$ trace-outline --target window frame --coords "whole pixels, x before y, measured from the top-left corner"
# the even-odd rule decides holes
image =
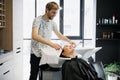
[[[84,0],[80,0],[80,25],[79,36],[65,36],[68,37],[70,39],[75,40],[84,39]],[[60,16],[59,14],[60,18],[59,17],[60,21],[59,19],[60,23],[59,21],[60,25],[57,26],[61,26],[59,28],[61,29],[59,29],[62,34],[63,34],[64,30],[64,26],[63,28],[64,24],[64,18],[63,20],[64,16],[64,0],[60,0],[60,5],[62,8],[60,11]],[[35,17],[37,17],[37,0],[35,0]],[[53,39],[51,40],[57,40],[55,39],[57,38]]]

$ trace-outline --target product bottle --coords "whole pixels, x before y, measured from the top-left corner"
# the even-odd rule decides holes
[[[111,33],[111,37],[113,40],[114,37],[114,33],[112,31]]]
[[[104,24],[104,19],[102,17],[102,24]]]
[[[113,15],[112,18],[112,23],[115,24],[115,15]]]
[[[99,17],[98,24],[101,24],[101,21]]]

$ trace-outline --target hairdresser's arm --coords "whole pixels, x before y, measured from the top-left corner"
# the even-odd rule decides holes
[[[68,42],[72,45],[76,46],[75,42],[74,42],[65,36],[59,31],[57,29],[54,31],[57,36],[61,39]]]
[[[42,43],[45,44],[46,44],[56,49],[57,50],[58,50],[62,47],[60,45],[52,42],[46,39],[39,35],[38,34],[38,28],[36,27],[35,26],[32,30],[32,39]]]

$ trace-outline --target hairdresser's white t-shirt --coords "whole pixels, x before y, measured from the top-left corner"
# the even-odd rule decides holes
[[[52,32],[53,30],[54,32],[57,28],[57,27],[56,23],[52,20],[45,21],[42,16],[40,16],[34,19],[32,27],[34,28],[34,27],[38,28],[38,34],[44,38],[48,40],[51,40]],[[35,54],[37,57],[41,57],[41,48],[43,48],[47,46],[47,45],[40,42],[36,41],[32,39],[31,46],[31,54]]]

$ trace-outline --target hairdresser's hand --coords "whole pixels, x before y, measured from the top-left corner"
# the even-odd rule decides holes
[[[62,48],[59,44],[55,43],[51,43],[51,45],[49,45],[57,50],[60,50],[58,49]]]
[[[70,42],[69,42],[74,49],[76,47],[76,43],[70,40]]]

